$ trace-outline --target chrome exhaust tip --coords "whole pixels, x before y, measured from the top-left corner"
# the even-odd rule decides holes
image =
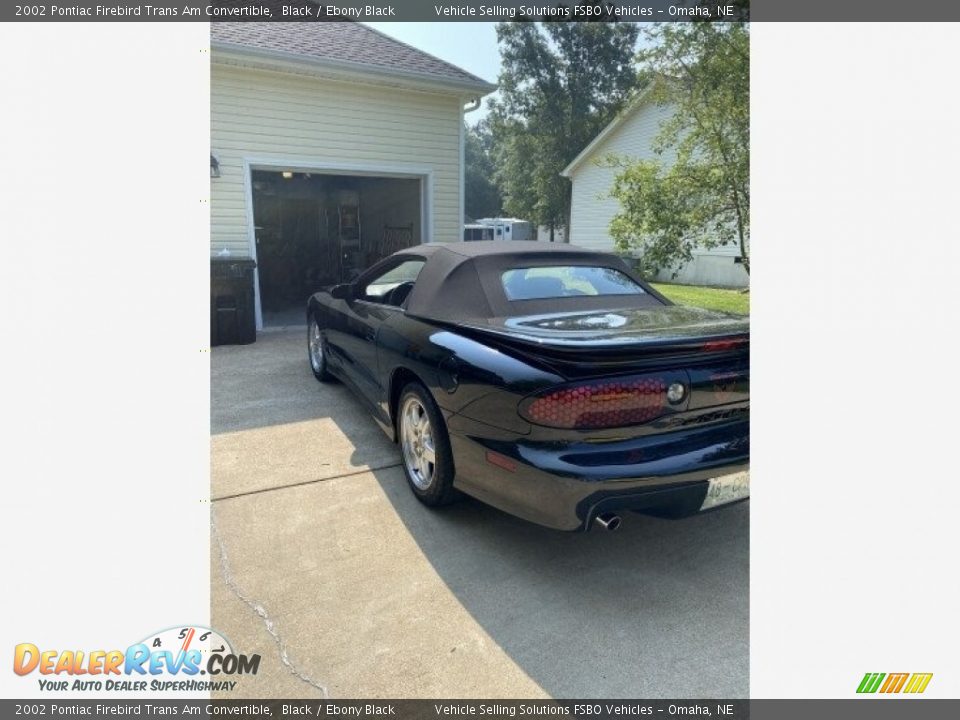
[[[597,515],[594,519],[594,524],[603,529],[609,531],[615,531],[621,526],[621,520],[620,516],[610,513]]]

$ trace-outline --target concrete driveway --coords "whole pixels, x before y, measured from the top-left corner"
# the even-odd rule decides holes
[[[307,366],[304,331],[263,332],[255,345],[215,348],[212,353],[212,503],[211,596],[212,622],[240,652],[262,654],[259,674],[244,678],[230,697],[433,698],[747,697],[748,691],[748,503],[679,522],[628,515],[618,533],[564,534],[525,523],[469,499],[437,513],[418,504],[406,486],[395,448],[344,386],[317,384]]]

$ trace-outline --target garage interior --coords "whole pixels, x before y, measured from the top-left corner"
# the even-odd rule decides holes
[[[420,178],[333,174],[271,170],[253,170],[252,175],[253,210],[261,307],[264,327],[303,325],[306,299],[321,287],[355,279],[362,271],[389,254],[422,242],[421,213],[423,204]]]

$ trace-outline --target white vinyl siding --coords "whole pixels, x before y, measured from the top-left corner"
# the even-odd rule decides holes
[[[227,250],[233,255],[249,255],[251,246],[243,160],[262,158],[289,163],[292,168],[355,167],[393,169],[414,168],[429,171],[431,182],[425,204],[433,217],[426,217],[425,238],[454,241],[461,236],[460,181],[460,112],[462,105],[460,96],[328,80],[310,76],[228,66],[214,61],[211,65],[211,151],[219,160],[221,177],[211,180],[211,255]]]
[[[571,177],[572,185],[571,225],[569,241],[577,245],[599,250],[610,251],[614,246],[609,231],[610,222],[620,209],[619,202],[610,196],[616,169],[601,166],[597,163],[609,155],[624,156],[637,160],[658,158],[651,149],[653,140],[659,132],[660,124],[672,114],[670,108],[650,103],[646,103],[635,110],[576,167]],[[669,161],[670,157],[664,156],[660,160]]]
[[[609,195],[618,169],[603,166],[603,161],[610,155],[635,159],[655,159],[669,165],[676,157],[669,149],[660,157],[653,152],[652,147],[662,124],[673,112],[672,107],[646,102],[633,109],[627,117],[584,158],[571,174],[572,190],[570,243],[603,251],[615,250],[609,229],[612,219],[620,210],[619,202]],[[741,287],[748,285],[748,277],[742,266],[734,262],[740,253],[738,244],[728,244],[714,248],[693,250],[694,259],[681,269],[674,281],[682,283]],[[659,279],[667,280],[674,279],[669,271],[662,271]]]

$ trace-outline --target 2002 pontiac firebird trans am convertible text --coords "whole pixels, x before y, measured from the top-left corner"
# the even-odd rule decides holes
[[[400,446],[403,467],[414,495],[430,507],[448,504],[461,491],[517,516],[557,529],[616,528],[625,509],[676,518],[749,496],[749,326],[746,318],[674,305],[635,275],[619,257],[569,246],[530,242],[470,242],[416,246],[387,257],[350,284],[333,286],[312,296],[307,307],[309,362],[318,380],[341,379],[371,406],[375,419]]]

